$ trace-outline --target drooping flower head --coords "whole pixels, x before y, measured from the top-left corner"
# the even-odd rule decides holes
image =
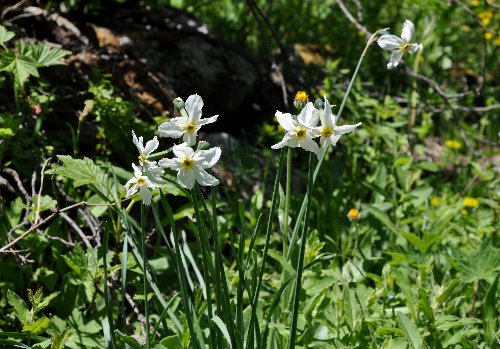
[[[321,126],[315,128],[319,134],[320,138],[320,144],[322,148],[324,148],[330,145],[335,146],[336,144],[343,134],[349,133],[362,124],[358,123],[354,125],[349,125],[337,126],[336,124],[337,120],[331,109],[331,106],[325,95],[324,100],[324,109],[323,113],[320,117],[321,121]]]
[[[188,97],[183,107],[180,111],[181,115],[180,117],[173,118],[169,121],[161,124],[158,129],[161,136],[175,138],[183,137],[183,142],[190,146],[196,145],[196,140],[197,134],[201,126],[215,122],[218,117],[217,115],[209,118],[202,119],[203,100],[199,95],[195,94]],[[177,105],[181,105],[178,102]]]
[[[313,141],[314,138],[319,136],[319,132],[314,128],[317,124],[319,119],[318,110],[309,101],[295,120],[290,113],[284,113],[277,111],[276,116],[277,119],[282,128],[286,131],[284,138],[278,143],[270,147],[273,149],[279,149],[285,146],[292,147],[292,148],[299,147],[311,152],[315,153],[318,158],[320,154],[320,150],[316,142]]]
[[[159,165],[164,168],[169,168],[177,171],[177,179],[182,186],[187,189],[192,189],[197,181],[201,186],[214,186],[218,184],[219,180],[205,171],[215,165],[221,156],[221,149],[218,147],[211,148],[207,150],[199,150],[195,151],[185,143],[173,146],[173,152],[176,158],[170,159],[163,159],[159,161]]]
[[[164,183],[160,176],[162,172],[162,169],[158,167],[157,162],[149,160],[149,156],[158,148],[159,144],[156,136],[151,140],[147,142],[145,147],[144,144],[143,137],[137,137],[134,131],[132,131],[133,141],[137,148],[139,152],[139,165],[143,172],[145,172],[150,179],[157,184]]]
[[[408,53],[412,54],[422,48],[422,44],[411,43],[415,28],[413,23],[409,20],[405,20],[401,36],[401,38],[394,35],[385,34],[381,36],[378,40],[378,44],[382,49],[386,50],[391,51],[391,57],[389,62],[387,65],[387,69],[393,69],[398,65],[402,58],[404,54]]]
[[[159,186],[151,181],[148,176],[144,175],[142,169],[134,164],[132,164],[134,171],[134,177],[129,180],[125,185],[126,193],[126,197],[128,198],[138,192],[142,200],[145,205],[150,205],[151,201],[152,195],[149,188],[154,189]]]

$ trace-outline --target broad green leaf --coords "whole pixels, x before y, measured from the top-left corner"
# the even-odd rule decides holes
[[[140,349],[143,347],[139,343],[134,337],[130,336],[124,334],[118,330],[115,330],[115,332],[123,342],[133,347],[134,348]]]
[[[426,319],[432,322],[434,321],[434,318],[432,310],[430,305],[429,298],[426,292],[423,288],[419,288],[419,305],[423,312]]]
[[[495,280],[491,286],[488,290],[484,300],[483,309],[484,316],[486,336],[488,343],[492,343],[495,339],[496,335],[495,332],[497,328],[496,326],[497,318],[497,312],[498,300],[496,296],[498,285],[499,277],[498,273]]]
[[[160,342],[160,343],[168,349],[183,349],[183,347],[180,339],[178,335],[173,335],[175,336],[171,336],[163,338]]]
[[[34,322],[29,324],[25,324],[23,327],[23,331],[29,332],[35,334],[39,334],[43,333],[47,329],[50,324],[50,320],[46,317],[42,317],[40,318]]]
[[[422,339],[417,327],[407,316],[400,312],[397,312],[398,321],[400,325],[403,330],[406,337],[414,349],[422,349]]]
[[[61,65],[66,64],[59,60],[64,57],[72,53],[69,51],[49,47],[49,46],[41,43],[37,43],[30,46],[29,45],[29,49],[33,58],[37,65],[41,67],[45,67],[57,65]]]
[[[16,316],[23,325],[27,324],[32,321],[32,316],[26,305],[26,303],[15,293],[9,290],[7,290],[7,295],[8,303],[15,308],[14,309]]]
[[[15,33],[7,30],[5,27],[0,25],[0,45],[2,45],[6,42],[12,39],[15,35]]]
[[[269,249],[268,254],[269,256],[279,262],[283,269],[284,270],[285,270],[290,274],[294,274],[295,270],[281,253],[273,249]]]
[[[232,348],[232,345],[229,333],[226,326],[222,320],[216,315],[211,320],[218,326],[220,330],[227,342],[230,348]]]
[[[354,291],[347,287],[344,290],[344,308],[345,312],[346,322],[352,333],[356,327],[358,322],[358,318],[360,317],[360,307],[357,302],[356,297]]]
[[[393,272],[397,284],[401,289],[405,298],[408,309],[413,320],[416,320],[416,314],[414,296],[412,289],[413,284],[410,281],[406,274],[399,270],[395,269]]]
[[[372,205],[366,205],[366,209],[378,220],[393,233],[395,234],[399,233],[397,228],[387,214]]]

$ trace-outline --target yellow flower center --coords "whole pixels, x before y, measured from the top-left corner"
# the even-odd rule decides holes
[[[186,132],[188,133],[192,133],[196,131],[196,124],[192,122],[190,122],[183,127]]]
[[[185,169],[191,169],[194,165],[195,163],[193,159],[189,158],[185,158],[181,160],[181,164],[184,168]]]
[[[305,138],[307,134],[307,132],[305,128],[299,128],[296,130],[295,137],[299,140],[301,140]]]
[[[334,132],[333,128],[326,126],[325,128],[324,126],[320,133],[321,137],[325,137],[326,138],[331,137],[334,133]]]
[[[147,162],[147,156],[145,154],[141,153],[139,157],[138,156],[139,162],[143,165],[145,165]]]
[[[295,96],[295,101],[296,101],[300,103],[306,103],[308,100],[308,96],[306,92],[304,91],[298,91]]]
[[[353,208],[351,209],[350,209],[347,215],[350,220],[357,220],[359,219],[361,214],[360,213],[357,209]]]
[[[142,176],[141,176],[137,178],[136,183],[139,187],[141,187],[145,185],[146,183],[146,178]]]
[[[406,43],[401,46],[401,50],[405,53],[409,51],[411,47],[411,44],[410,43]]]

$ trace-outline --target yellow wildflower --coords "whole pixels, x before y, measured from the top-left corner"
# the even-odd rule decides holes
[[[440,205],[442,200],[438,197],[434,197],[431,201],[431,205],[435,206],[439,206]]]
[[[469,197],[467,197],[463,199],[463,203],[462,201],[464,207],[477,208],[479,205],[479,200],[475,198]]]
[[[470,3],[472,7],[476,7],[480,5],[480,1],[478,0],[471,0]]]
[[[357,209],[353,208],[351,209],[350,209],[347,215],[350,221],[358,220],[360,218],[361,214]]]
[[[483,18],[481,21],[483,25],[488,26],[490,24],[491,20],[490,18],[486,17],[487,18]]]
[[[493,40],[493,44],[496,46],[500,46],[500,36],[498,36]]]
[[[461,143],[459,141],[453,140],[446,140],[445,142],[445,146],[450,149],[457,150],[461,148]]]
[[[485,39],[490,40],[492,39],[494,35],[490,32],[486,32],[484,35]]]

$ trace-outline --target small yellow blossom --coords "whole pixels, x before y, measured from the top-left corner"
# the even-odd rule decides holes
[[[464,207],[477,208],[479,205],[479,200],[475,198],[469,197],[467,197],[463,199],[463,203],[462,201]]]
[[[357,209],[353,208],[351,209],[350,209],[347,215],[350,221],[354,221],[359,219],[361,215],[361,214]]]
[[[461,148],[461,143],[459,141],[453,140],[446,140],[445,142],[445,146],[450,149],[457,150]]]
[[[308,99],[308,94],[304,91],[298,91],[295,96],[295,101],[297,101],[301,103],[307,103]]]
[[[484,35],[485,39],[490,40],[495,36],[490,32],[486,32]]]
[[[431,201],[431,205],[435,206],[439,206],[440,205],[442,200],[440,198],[436,197],[434,197]]]
[[[471,0],[470,3],[472,7],[476,7],[480,5],[480,0]]]
[[[483,25],[487,26],[491,23],[491,19],[487,17],[485,19],[484,17],[481,21]]]
[[[461,209],[460,212],[461,215],[466,216],[468,215],[468,213],[466,209]]]
[[[500,36],[498,36],[493,40],[493,44],[496,46],[500,46]]]
[[[490,11],[483,11],[485,12],[481,12],[477,14],[477,16],[479,19],[483,19],[487,18],[491,19],[493,17],[493,13]]]

